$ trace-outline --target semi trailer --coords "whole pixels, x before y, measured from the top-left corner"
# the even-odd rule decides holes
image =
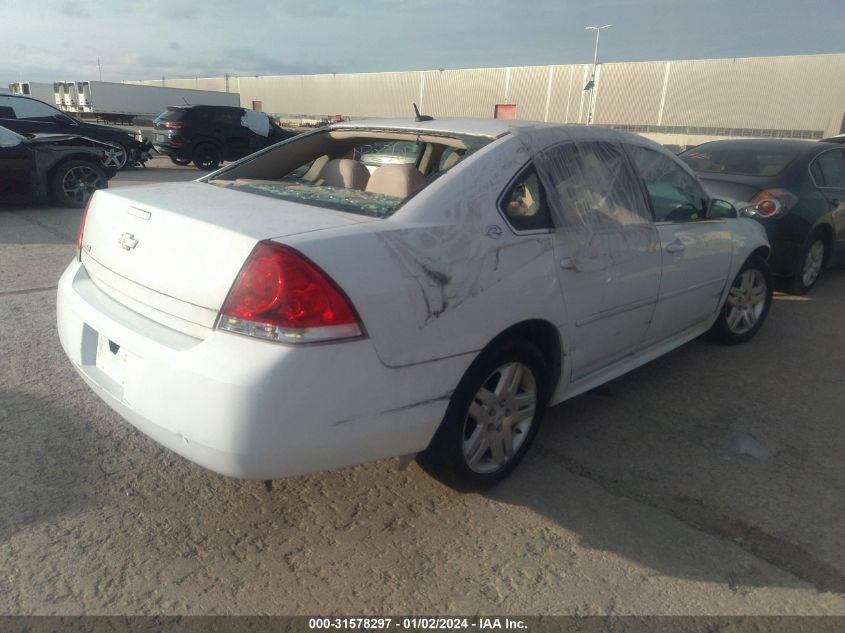
[[[154,118],[171,106],[192,105],[209,105],[240,106],[240,95],[236,93],[127,84],[122,83],[95,81],[80,81],[75,84],[75,93],[77,104],[76,112],[80,117],[101,119],[108,122],[119,123],[130,123],[136,117]]]

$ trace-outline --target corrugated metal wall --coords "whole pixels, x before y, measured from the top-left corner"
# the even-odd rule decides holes
[[[845,54],[621,63],[600,64],[597,74],[593,120],[596,124],[645,127],[655,131],[691,128],[735,133],[743,128],[747,131],[806,131],[817,136],[839,133],[845,111]],[[493,117],[495,104],[515,104],[517,119],[573,123],[587,123],[590,94],[583,89],[591,74],[590,64],[546,66],[319,75],[146,80],[132,83],[225,91],[239,92],[244,107],[261,100],[264,112],[286,115],[342,115],[350,117],[402,117],[411,115],[413,101],[419,104],[423,112],[437,116]]]
[[[599,122],[612,122],[618,124],[644,124],[659,125],[658,118],[662,93],[666,62],[645,62],[641,63],[608,63],[602,65],[595,100],[595,108],[594,121]]]

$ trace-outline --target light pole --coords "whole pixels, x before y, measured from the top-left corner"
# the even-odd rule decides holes
[[[584,30],[596,30],[596,37],[594,53],[594,59],[591,79],[590,79],[585,87],[585,90],[590,89],[590,94],[587,125],[592,124],[594,101],[594,95],[596,74],[596,70],[600,37],[600,33],[602,29],[613,27],[609,24],[604,25],[588,26]]]

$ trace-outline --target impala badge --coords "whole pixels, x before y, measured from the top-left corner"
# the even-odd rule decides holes
[[[128,251],[135,248],[137,245],[139,240],[135,239],[133,234],[129,233],[123,233],[118,241],[118,243],[122,249]]]

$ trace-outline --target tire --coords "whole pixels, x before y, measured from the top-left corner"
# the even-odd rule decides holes
[[[50,183],[53,195],[58,202],[69,207],[80,208],[84,207],[90,197],[97,189],[104,189],[108,187],[108,177],[99,165],[93,162],[78,160],[71,160],[61,164],[53,171]]]
[[[107,151],[105,158],[103,158],[102,163],[105,168],[113,168],[118,171],[124,168],[127,164],[129,160],[129,150],[119,142],[105,142],[111,149]]]
[[[179,158],[173,157],[175,156],[170,156],[170,159],[173,164],[180,166],[186,166],[190,164],[191,163],[191,159]]]
[[[503,480],[521,461],[538,431],[548,398],[548,375],[544,359],[534,345],[517,338],[483,351],[466,372],[452,396],[444,418],[429,447],[416,458],[424,470],[444,483],[460,491],[475,491],[487,489]],[[513,415],[520,408],[522,414]]]
[[[791,283],[790,289],[793,294],[805,294],[814,286],[820,275],[827,260],[828,250],[825,236],[819,231],[813,231],[808,239],[797,260]]]
[[[215,170],[220,165],[221,159],[221,154],[219,149],[214,145],[210,143],[204,143],[197,146],[193,153],[193,163],[198,169],[205,170]]]
[[[768,266],[764,260],[753,255],[745,263],[738,273],[732,284],[719,316],[708,334],[711,339],[721,343],[730,345],[742,343],[751,339],[758,331],[767,317],[772,301],[773,291],[771,275]]]

